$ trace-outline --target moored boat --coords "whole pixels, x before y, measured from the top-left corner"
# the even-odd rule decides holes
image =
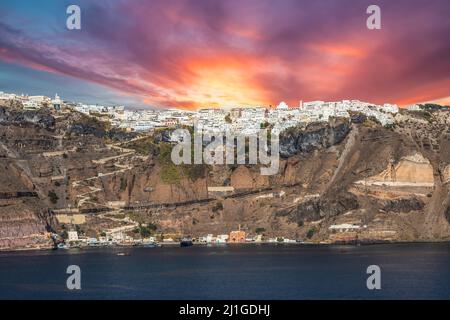
[[[188,247],[193,245],[193,242],[191,238],[183,238],[180,242],[180,246],[183,247]]]

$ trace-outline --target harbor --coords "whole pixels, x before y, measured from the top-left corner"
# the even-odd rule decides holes
[[[142,233],[130,231],[128,233],[121,229],[114,232],[102,232],[100,237],[87,237],[78,233],[76,230],[69,230],[61,235],[57,234],[50,234],[55,243],[57,249],[64,249],[88,247],[101,247],[116,246],[121,247],[125,246],[132,247],[149,247],[174,246],[189,247],[195,245],[205,245],[210,246],[215,245],[224,246],[222,245],[247,244],[303,244],[308,243],[303,240],[286,238],[281,236],[271,238],[263,236],[263,234],[249,235],[239,227],[238,230],[231,231],[227,234],[220,234],[216,235],[210,234],[198,237],[185,236],[174,234],[162,234],[149,236],[149,232],[146,237],[142,237]]]

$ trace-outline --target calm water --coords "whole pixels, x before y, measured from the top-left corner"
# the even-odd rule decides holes
[[[353,247],[349,246],[271,246],[267,245],[214,247],[117,248],[101,249],[64,250],[41,252],[0,253],[0,298],[39,299],[251,299],[344,299],[363,298],[378,299],[425,298],[450,299],[450,244],[398,244]],[[382,290],[369,292],[366,287],[366,267],[373,264],[379,265],[382,272]],[[82,290],[78,291],[66,290],[66,267],[73,264],[80,266]],[[117,252],[128,252],[130,256],[117,256]]]

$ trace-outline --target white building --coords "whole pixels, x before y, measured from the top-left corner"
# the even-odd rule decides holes
[[[289,108],[289,106],[283,101],[281,102],[280,102],[276,108],[278,110],[288,110]]]
[[[419,105],[418,104],[414,104],[409,106],[408,105],[407,110],[412,111],[420,111],[421,109]]]
[[[68,241],[70,242],[74,242],[79,241],[78,235],[77,231],[68,231]]]
[[[229,235],[225,234],[227,235],[218,235],[216,238],[216,243],[221,243],[219,244],[226,243],[228,241]]]
[[[206,237],[206,243],[211,243],[215,241],[215,236],[214,238],[213,234],[208,234]]]
[[[329,230],[335,230],[339,232],[346,232],[354,230],[359,230],[361,227],[358,225],[343,223],[344,224],[332,225],[329,228]]]
[[[0,99],[3,100],[14,100],[18,98],[18,96],[14,94],[4,93],[5,92],[0,92]]]
[[[58,95],[59,94],[55,94],[55,98],[52,101],[52,105],[55,110],[60,110],[63,102],[62,101]]]
[[[41,95],[37,95],[33,96],[29,96],[28,98],[30,102],[31,101],[35,102],[39,104],[50,103],[51,101],[51,99],[49,97]]]
[[[40,109],[42,105],[41,104],[34,101],[30,100],[28,101],[23,102],[23,108],[27,110],[35,110]]]
[[[397,105],[395,104],[389,104],[387,103],[383,105],[383,111],[396,114],[397,113],[399,112],[399,109]]]

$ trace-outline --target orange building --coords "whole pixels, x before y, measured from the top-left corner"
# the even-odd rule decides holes
[[[245,242],[246,234],[244,231],[240,231],[240,230],[238,231],[231,231],[228,239],[229,243],[243,243]]]

